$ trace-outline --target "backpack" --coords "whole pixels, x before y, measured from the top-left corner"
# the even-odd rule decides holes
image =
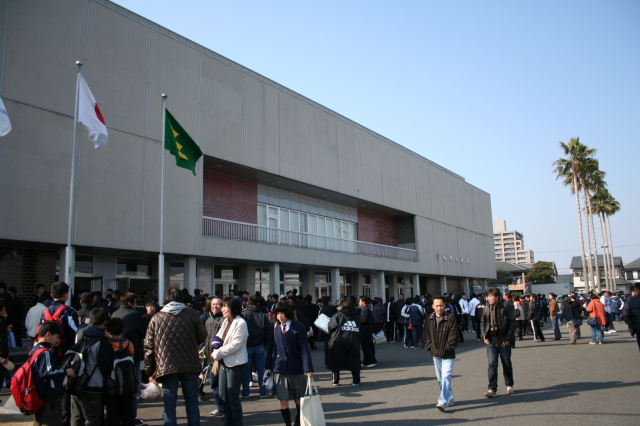
[[[515,318],[519,318],[521,315],[522,308],[521,308],[519,303],[515,303],[514,301],[514,314]]]
[[[86,363],[90,349],[94,344],[98,344],[104,338],[100,337],[92,337],[87,339],[83,339],[79,342],[75,344],[67,351],[62,360],[61,365],[61,369],[65,369],[72,368],[77,377],[67,377],[64,383],[65,389],[68,394],[77,396],[81,394],[98,367],[97,361],[92,373],[87,374]]]
[[[107,381],[107,389],[110,396],[128,397],[133,395],[137,392],[138,384],[136,379],[136,375],[133,358],[129,350],[125,348],[125,350],[114,352],[113,370]]]
[[[44,404],[44,402],[38,393],[33,377],[32,367],[38,357],[44,352],[50,349],[42,347],[30,355],[29,359],[20,367],[16,371],[11,380],[11,391],[16,405],[21,412],[26,415],[30,415],[40,410]]]
[[[61,318],[65,310],[71,306],[64,305],[63,303],[56,311],[52,316],[48,308],[43,311],[44,317],[43,323],[49,321],[53,321],[59,326],[61,330],[59,347],[61,347],[66,341],[64,334],[64,328],[61,321]],[[38,337],[40,329],[40,325],[35,332]]]

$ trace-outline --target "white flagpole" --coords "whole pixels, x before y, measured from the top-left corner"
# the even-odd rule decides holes
[[[64,282],[69,285],[69,296],[66,302],[67,306],[71,304],[71,297],[73,292],[74,280],[74,272],[75,251],[72,245],[73,217],[75,192],[76,145],[78,116],[79,80],[80,71],[83,64],[79,61],[76,61],[77,71],[74,116],[72,152],[69,207],[68,230],[67,245],[65,251],[65,259]]]
[[[166,102],[167,94],[163,93],[162,96],[162,110],[163,114],[162,121],[162,137],[161,150],[162,154],[161,159],[161,196],[160,200],[161,204],[160,209],[160,249],[158,267],[159,268],[158,275],[158,292],[159,304],[161,304],[164,299],[165,270],[165,266],[163,248],[163,225],[164,203],[164,163],[165,151],[164,147],[165,143],[166,109]]]

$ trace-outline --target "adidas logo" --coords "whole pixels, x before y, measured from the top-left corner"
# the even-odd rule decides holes
[[[352,331],[359,332],[359,328],[356,323],[355,321],[348,321],[342,326],[342,330],[347,331]]]

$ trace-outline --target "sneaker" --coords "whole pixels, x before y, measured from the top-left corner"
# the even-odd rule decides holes
[[[223,412],[217,409],[210,413],[211,416],[217,417],[221,417],[225,414]]]
[[[488,390],[488,391],[484,393],[484,396],[488,398],[491,398],[496,396],[496,392],[492,390]]]
[[[372,363],[374,364],[364,365],[364,366],[368,368],[371,368],[376,366],[378,364],[376,363]]]
[[[270,396],[267,394],[262,394],[258,397],[263,398],[267,398]]]
[[[250,398],[250,395],[245,395],[241,394],[240,396],[242,399],[246,399]]]
[[[438,403],[436,406],[436,408],[440,410],[442,412],[444,412],[446,408],[445,407],[444,405]]]
[[[413,349],[420,349],[417,347],[413,347]]]
[[[601,345],[604,343],[600,342],[597,344]]]
[[[477,339],[478,342],[482,341],[482,339]],[[523,339],[518,339],[521,340]]]
[[[610,333],[617,333],[617,331],[615,330],[610,330]]]
[[[353,383],[352,381],[351,386],[360,386],[360,383]]]
[[[334,386],[340,386],[339,383],[334,382],[333,385]]]
[[[145,425],[144,420],[140,419],[135,419],[134,421],[134,425],[136,426],[140,426]]]
[[[405,349],[409,349],[409,346],[405,345],[404,346]]]
[[[513,387],[507,387],[506,389],[506,393],[509,394],[513,394],[514,392],[514,391]]]
[[[594,345],[597,343],[593,342],[589,342],[590,345]]]

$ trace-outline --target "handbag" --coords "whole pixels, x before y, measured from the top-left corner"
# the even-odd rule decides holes
[[[329,335],[328,326],[330,319],[327,315],[323,314],[320,314],[316,320],[314,321],[314,325],[325,333]]]
[[[214,360],[213,365],[212,363],[211,371],[214,376],[218,376],[220,368],[220,363],[218,360]],[[223,343],[229,330],[232,324],[231,322],[230,324],[228,319],[226,320],[228,324],[222,336]]]
[[[579,317],[578,319],[574,319],[573,321],[573,325],[574,327],[578,327],[582,325],[582,321]]]
[[[304,396],[301,399],[300,404],[301,408],[300,422],[301,426],[326,426],[326,424],[323,410],[318,392],[312,377],[308,377],[307,385]]]
[[[596,326],[597,324],[597,322],[596,317],[589,317],[587,320],[587,325],[592,326]]]

